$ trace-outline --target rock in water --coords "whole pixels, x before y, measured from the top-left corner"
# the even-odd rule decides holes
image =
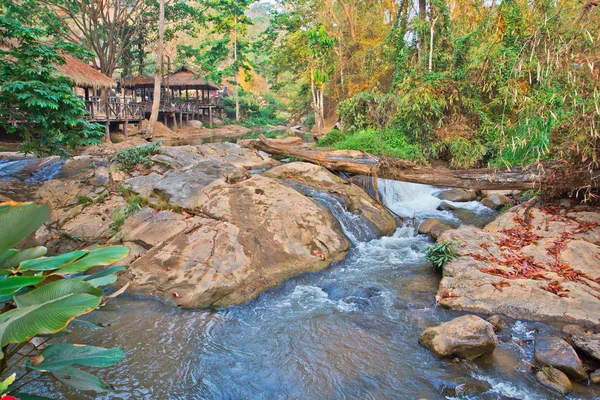
[[[444,211],[450,211],[455,210],[458,208],[450,204],[445,201],[441,201],[443,202],[437,207],[437,210]]]
[[[506,196],[500,195],[495,195],[491,196],[488,196],[481,200],[481,203],[486,206],[494,210],[497,210],[501,208],[506,205],[510,205],[514,203],[512,200]]]
[[[438,224],[437,224],[432,227],[429,233],[430,234],[432,238],[437,239],[446,231],[452,229],[450,226],[442,223]]]
[[[587,356],[600,361],[600,334],[594,333],[589,333],[582,327],[575,325],[567,325],[563,328],[563,332],[567,334],[569,342],[579,351]]]
[[[187,221],[189,227],[172,237],[153,247],[143,256],[136,260],[120,278],[120,283],[132,282],[128,291],[137,294],[158,296],[168,303],[188,309],[239,304],[254,298],[264,291],[295,275],[322,269],[343,257],[350,244],[333,217],[324,207],[277,180],[255,174],[249,179],[233,184],[220,181],[205,187],[199,198],[198,207],[207,218],[198,217]],[[131,224],[136,231],[141,225]]]
[[[434,226],[441,224],[442,223],[438,220],[433,218],[430,218],[425,220],[419,225],[418,232],[421,234],[429,234]]]
[[[475,359],[483,355],[488,354],[493,352],[496,346],[497,338],[495,334],[493,325],[479,317],[472,315],[468,315],[459,317],[435,327],[431,327],[425,330],[419,337],[419,343],[428,348],[440,357],[457,357],[469,360]]]
[[[449,189],[451,190],[446,190],[438,194],[437,197],[442,200],[454,201],[459,202],[466,202],[471,201],[476,199],[477,195],[476,191],[467,189]]]
[[[557,337],[541,337],[536,339],[534,353],[534,360],[540,364],[553,367],[563,372],[575,380],[586,380],[588,376],[582,363],[575,351],[564,339]]]
[[[536,373],[536,378],[545,386],[557,391],[563,395],[567,394],[572,391],[572,386],[571,382],[568,377],[564,373],[557,369],[548,367],[541,370]]]

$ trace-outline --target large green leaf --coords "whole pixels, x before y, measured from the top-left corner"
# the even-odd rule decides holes
[[[52,372],[67,367],[75,365],[94,367],[106,367],[114,364],[120,361],[125,357],[125,353],[118,347],[108,349],[100,347],[72,344],[63,344],[50,345],[39,354],[44,358],[36,365],[28,364],[28,366],[36,370],[41,371]]]
[[[117,278],[115,275],[110,275],[102,277],[84,281],[95,287],[102,287],[116,282]]]
[[[4,264],[5,260],[6,261],[16,254],[20,253],[19,252],[19,250],[15,249],[9,249],[2,253],[0,255],[0,266]]]
[[[20,263],[25,261],[30,260],[36,259],[43,256],[47,253],[47,248],[43,246],[38,246],[23,250],[15,254],[4,263],[3,268],[13,268],[17,267]]]
[[[87,282],[79,280],[69,279],[62,279],[39,287],[25,294],[15,297],[15,304],[20,308],[45,303],[73,293],[83,293],[93,295],[101,298],[105,293],[100,289],[96,288]]]
[[[113,389],[99,378],[91,374],[77,369],[73,367],[67,367],[60,370],[52,372],[51,375],[60,382],[77,390],[101,392],[111,391]]]
[[[13,276],[0,280],[0,296],[4,296],[13,294],[20,289],[28,286],[32,286],[42,281],[45,277],[29,276]]]
[[[110,267],[98,272],[91,275],[85,275],[76,277],[75,279],[81,279],[87,281],[89,281],[95,279],[100,278],[117,273],[127,268],[126,266],[112,266],[114,267]]]
[[[9,249],[35,231],[50,217],[50,207],[46,204],[32,203],[34,202],[24,203],[8,202],[1,205],[0,210],[0,255]]]
[[[85,293],[76,293],[67,295],[57,299],[44,303],[22,308],[17,308],[0,315],[0,347],[13,343],[21,343],[41,334],[48,334],[57,332],[65,328],[70,321],[75,318],[91,311],[98,307],[101,301],[101,297],[96,296]],[[0,353],[0,360],[5,355]]]
[[[54,272],[56,274],[64,275],[84,272],[93,266],[102,265],[109,265],[125,257],[129,254],[129,248],[125,246],[102,246],[93,249],[85,256],[70,264],[65,266]]]
[[[52,257],[44,258],[40,258],[23,262],[20,266],[19,270],[22,272],[29,270],[40,271],[44,271],[57,269],[65,266],[81,258],[89,253],[87,250],[77,250],[72,252],[71,252]]]

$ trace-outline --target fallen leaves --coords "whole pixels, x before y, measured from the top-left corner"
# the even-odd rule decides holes
[[[510,285],[510,283],[505,280],[503,280],[496,282],[490,284],[493,286],[498,290],[502,292],[504,287],[509,287]]]
[[[326,261],[326,259],[327,259],[325,254],[318,250],[315,250],[314,253],[315,256],[319,257],[322,261]]]
[[[545,286],[543,286],[540,288],[556,295],[560,297],[566,297],[568,294],[569,290],[564,288],[558,281],[552,281],[552,282]]]

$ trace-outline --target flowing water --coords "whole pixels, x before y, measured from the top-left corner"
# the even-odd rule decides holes
[[[418,336],[424,329],[460,315],[456,312],[435,308],[435,294],[441,274],[423,261],[424,247],[432,243],[427,237],[415,234],[411,224],[402,225],[392,236],[369,240],[369,232],[350,227],[356,220],[336,200],[315,196],[331,209],[355,244],[343,261],[324,271],[294,278],[245,305],[214,311],[183,311],[148,300],[124,296],[116,299],[121,309],[115,312],[99,312],[89,315],[88,319],[111,325],[93,332],[76,327],[67,340],[103,346],[121,346],[127,353],[126,359],[114,367],[95,371],[115,385],[115,393],[98,396],[77,393],[48,381],[36,384],[37,393],[58,395],[68,399],[417,399],[441,399],[443,387],[473,379],[486,380],[492,388],[476,398],[493,399],[551,399],[557,396],[540,386],[526,368],[532,354],[531,338],[558,328],[547,325],[517,321],[501,333],[502,341],[492,356],[469,364],[440,360],[418,344]],[[480,225],[494,215],[476,203],[455,204],[465,212],[435,211],[440,201],[433,195],[439,188],[380,180],[379,188],[386,205],[401,216],[420,220],[431,215],[456,225],[459,217]],[[572,398],[593,398],[600,394],[589,387],[575,386]]]

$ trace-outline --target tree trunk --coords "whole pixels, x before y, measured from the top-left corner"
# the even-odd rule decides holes
[[[431,23],[430,38],[429,59],[428,67],[430,72],[433,70],[433,62],[434,34],[434,30],[437,19],[437,17],[432,19]]]
[[[478,190],[522,190],[546,188],[565,189],[574,189],[591,186],[596,188],[600,186],[600,171],[582,171],[564,176],[560,167],[555,168],[547,164],[534,164],[522,167],[514,167],[509,170],[488,168],[480,169],[451,170],[446,168],[435,168],[420,166],[414,163],[398,159],[388,158],[380,159],[365,153],[363,158],[350,158],[342,159],[339,154],[322,151],[310,151],[290,146],[281,145],[273,142],[260,135],[258,140],[250,141],[250,146],[271,154],[286,157],[292,156],[296,158],[322,166],[330,170],[354,174],[436,186],[457,187]]]
[[[419,35],[417,47],[418,60],[421,66],[423,61],[423,54],[425,42],[425,37],[424,39],[423,35]],[[427,4],[426,0],[419,0],[418,4],[419,6],[419,17],[424,20],[426,19],[426,10]]]
[[[236,113],[235,118],[236,122],[239,122],[239,115],[240,111],[239,102],[239,93],[238,89],[239,83],[239,68],[237,64],[238,57],[237,50],[237,15],[234,18],[234,69],[235,67],[234,76],[235,85],[234,92],[236,109]]]
[[[147,128],[146,135],[153,140],[155,135],[155,128],[160,108],[161,93],[162,75],[164,30],[165,21],[164,10],[164,0],[160,0],[159,5],[159,33],[157,53],[154,81],[154,94],[151,113]]]

